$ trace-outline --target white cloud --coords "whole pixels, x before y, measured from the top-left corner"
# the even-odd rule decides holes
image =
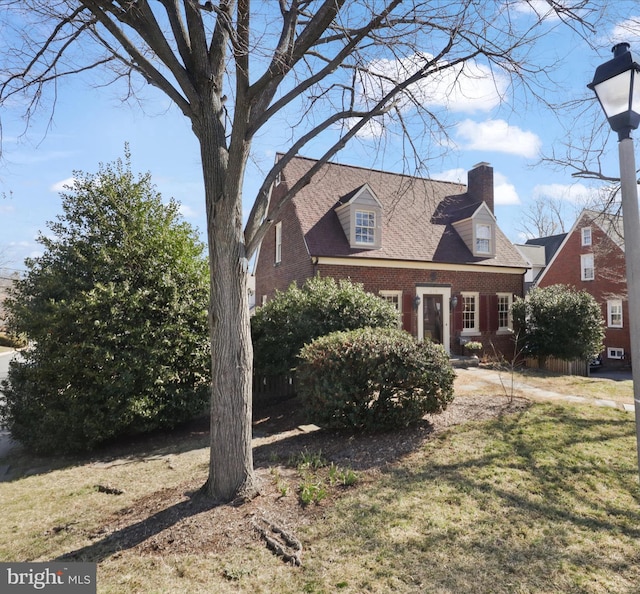
[[[580,183],[572,184],[554,184],[541,184],[534,187],[533,192],[533,198],[547,197],[556,200],[581,205],[586,204],[590,204],[599,197],[599,192],[597,188],[590,188]]]
[[[516,12],[521,14],[534,16],[536,19],[545,20],[559,20],[559,17],[556,11],[551,8],[547,0],[521,0],[514,5],[514,7]],[[570,5],[569,3],[565,3],[568,9]],[[558,4],[563,4],[559,2]]]
[[[467,182],[467,171],[462,168],[454,168],[456,169],[451,169],[441,172],[433,174],[430,177],[435,180],[445,181],[457,183],[466,184]]]
[[[363,139],[379,139],[384,133],[384,123],[380,120],[371,119],[356,133],[356,137]],[[356,118],[352,118],[345,121],[345,122],[349,129],[355,126],[360,120]]]
[[[55,183],[50,187],[50,191],[57,193],[68,191],[69,189],[74,187],[76,181],[74,177],[70,177],[65,179],[64,179]]]
[[[449,66],[443,61],[437,65],[440,70],[432,72],[425,78],[411,85],[398,100],[397,107],[404,112],[414,108],[417,104],[428,107],[446,107],[449,111],[466,112],[488,111],[500,104],[507,85],[507,79],[487,67],[474,61]],[[361,105],[372,106],[398,82],[405,80],[414,74],[434,57],[429,54],[415,54],[400,60],[379,59],[371,62],[368,67],[368,73],[363,77],[359,92]]]
[[[0,214],[6,214],[11,213],[16,211],[15,207],[11,204],[4,204],[0,203]]]
[[[532,132],[525,131],[516,126],[512,126],[503,120],[488,120],[480,123],[467,119],[460,123],[457,127],[458,136],[464,140],[464,150],[495,151],[524,156],[530,158],[537,156],[540,150],[542,142],[538,136]]]
[[[179,209],[179,213],[185,218],[191,218],[191,219],[199,217],[202,213],[191,207],[180,202]]]
[[[507,206],[510,205],[519,205],[521,202],[514,185],[510,183],[504,174],[494,173],[494,201],[495,205]]]
[[[611,42],[614,43],[627,42],[632,43],[640,41],[640,17],[631,17],[616,25],[612,31],[611,36]]]

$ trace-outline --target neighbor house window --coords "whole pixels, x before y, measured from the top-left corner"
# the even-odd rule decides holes
[[[512,327],[511,307],[512,305],[512,295],[508,293],[500,293],[497,295],[498,299],[498,331],[510,331]]]
[[[582,245],[583,246],[591,246],[592,244],[592,231],[590,227],[585,227],[581,229]]]
[[[462,301],[462,332],[468,334],[477,333],[479,328],[479,320],[478,309],[479,297],[478,293],[461,293]]]
[[[282,222],[278,222],[275,226],[275,264],[279,264],[282,259]]]
[[[594,280],[595,276],[594,265],[594,258],[593,254],[584,254],[580,256],[581,262],[581,280],[586,281]]]
[[[623,328],[623,321],[622,300],[609,300],[607,303],[607,319],[609,327],[618,328]]]
[[[359,244],[375,244],[375,212],[369,211],[361,211],[357,210],[355,213],[355,242]]]
[[[624,359],[624,349],[622,348],[611,347],[609,348],[608,349],[608,358],[611,359]]]
[[[398,328],[402,327],[402,309],[401,305],[402,291],[388,291],[384,290],[379,293],[381,297],[390,303],[394,306],[397,312],[398,320]]]
[[[476,224],[476,237],[475,241],[476,249],[476,253],[489,254],[492,252],[491,247],[491,239],[492,233],[491,226],[486,224]]]

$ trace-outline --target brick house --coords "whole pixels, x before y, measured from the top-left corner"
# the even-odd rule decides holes
[[[295,280],[300,286],[305,279],[318,275],[362,283],[366,291],[381,295],[395,305],[398,311],[399,325],[419,338],[428,337],[441,343],[451,354],[463,354],[463,344],[470,340],[481,341],[490,354],[495,350],[513,354],[510,309],[514,296],[523,296],[523,280],[527,267],[525,259],[500,230],[494,217],[493,170],[487,163],[481,163],[468,172],[468,185],[425,179],[329,162],[286,206],[263,241],[256,262],[256,302],[263,305],[277,290],[284,291]],[[297,156],[289,162],[272,190],[272,204],[316,162]]]
[[[552,256],[536,281],[536,286],[545,287],[555,284],[565,284],[590,293],[600,305],[605,325],[605,349],[602,355],[603,365],[611,367],[621,367],[629,364],[630,337],[628,321],[629,313],[627,294],[622,218],[590,210],[584,210]]]

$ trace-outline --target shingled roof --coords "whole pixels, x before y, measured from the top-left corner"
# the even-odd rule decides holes
[[[328,162],[320,171],[293,199],[294,210],[303,233],[310,256],[367,258],[509,267],[527,267],[526,263],[520,253],[500,230],[496,227],[496,256],[491,258],[475,258],[451,224],[469,217],[482,205],[471,198],[462,184],[427,179]],[[382,245],[380,249],[351,249],[334,209],[346,202],[366,183],[383,206]],[[289,187],[305,174],[317,161],[296,156],[285,168],[280,182]]]

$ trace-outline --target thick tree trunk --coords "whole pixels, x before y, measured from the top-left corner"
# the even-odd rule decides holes
[[[209,318],[212,355],[211,427],[210,444],[210,473],[203,491],[217,502],[227,502],[239,498],[250,498],[257,494],[257,486],[253,468],[251,423],[252,419],[252,352],[247,287],[247,262],[245,255],[242,218],[241,183],[235,183],[243,174],[242,163],[236,163],[236,170],[230,171],[226,150],[217,135],[216,122],[212,122],[205,130],[199,130],[206,198],[211,287]]]

